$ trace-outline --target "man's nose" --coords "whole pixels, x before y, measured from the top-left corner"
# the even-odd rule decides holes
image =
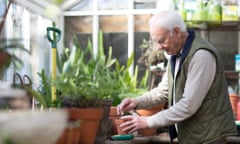
[[[164,48],[162,44],[158,43],[157,42],[156,49],[158,50],[162,50]]]

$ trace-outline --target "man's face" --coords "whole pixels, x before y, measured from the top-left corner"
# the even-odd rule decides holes
[[[150,35],[153,41],[155,49],[162,50],[166,51],[167,54],[172,55],[176,55],[179,51],[179,39],[177,37],[178,33],[177,33],[178,31],[173,30],[172,32],[168,30],[159,28],[158,26],[152,25],[150,28]]]

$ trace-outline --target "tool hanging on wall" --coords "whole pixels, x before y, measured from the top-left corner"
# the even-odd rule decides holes
[[[60,40],[61,36],[61,31],[57,28],[56,27],[55,23],[53,23],[53,27],[47,27],[47,37],[51,44],[52,57],[51,59],[52,63],[51,67],[52,65],[52,80],[54,81],[56,77],[56,71],[57,73],[56,69],[57,51],[57,42]],[[56,90],[55,86],[52,85],[51,92],[52,101],[55,101],[56,99]]]

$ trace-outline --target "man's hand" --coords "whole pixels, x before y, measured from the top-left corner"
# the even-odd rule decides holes
[[[117,111],[118,115],[123,115],[124,113],[125,112],[130,111],[136,107],[137,105],[138,104],[134,101],[132,100],[134,99],[129,98],[125,98],[117,107]]]
[[[120,125],[120,126],[122,130],[123,131],[124,131],[128,133],[132,133],[136,131],[141,129],[145,129],[148,128],[147,123],[147,117],[143,116],[137,116],[127,115],[129,116],[124,116],[120,118],[123,119],[125,122]]]

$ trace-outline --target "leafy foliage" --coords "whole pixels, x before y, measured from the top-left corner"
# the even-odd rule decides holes
[[[68,59],[63,63],[62,72],[61,74],[57,76],[55,83],[57,89],[61,90],[61,96],[64,96],[66,98],[65,101],[72,106],[80,107],[84,107],[95,106],[99,105],[103,99],[109,98],[110,94],[117,90],[117,87],[114,88],[115,84],[114,86],[112,79],[111,80],[112,75],[110,71],[110,67],[115,63],[115,59],[108,58],[104,55],[102,46],[99,46],[99,50],[96,59],[93,53],[91,41],[88,41],[87,48],[85,51],[82,50],[79,43],[78,44],[77,40],[75,36],[74,42],[74,46]],[[109,51],[109,57],[111,57],[111,51]],[[69,99],[72,101],[69,103]],[[74,100],[74,104],[72,103]]]
[[[41,105],[42,106],[45,108],[47,108],[55,106],[51,99],[51,83],[50,78],[46,75],[44,70],[42,70],[42,71],[38,73],[38,74],[42,81],[41,80],[41,84],[38,89],[39,90],[34,90],[33,88],[28,86],[29,85],[24,85],[20,87],[22,88],[26,91],[38,101]]]
[[[82,49],[76,37],[74,37],[74,45],[71,50],[66,48],[61,56],[57,59],[58,69],[59,73],[56,78],[55,81],[51,81],[51,77],[48,77],[43,70],[38,74],[42,80],[42,84],[38,92],[32,92],[43,105],[45,107],[61,106],[64,107],[79,107],[83,108],[90,107],[100,107],[104,105],[104,100],[113,100],[113,105],[117,105],[124,97],[129,96],[135,96],[139,94],[144,91],[147,91],[147,83],[148,73],[144,76],[140,83],[138,83],[138,66],[135,67],[135,71],[133,75],[130,74],[130,68],[132,64],[134,59],[133,53],[125,65],[120,66],[119,61],[112,57],[112,49],[113,48],[109,47],[107,56],[104,52],[102,33],[100,31],[99,38],[98,52],[96,56],[94,55],[91,42],[89,39],[88,41],[86,49]],[[53,84],[57,90],[57,100],[54,102],[52,102],[51,97],[51,87]]]
[[[13,64],[14,68],[18,69],[22,68],[22,67],[24,64],[22,60],[14,54],[14,51],[19,50],[27,53],[30,54],[30,50],[29,52],[26,48],[24,48],[23,44],[22,44],[20,39],[3,39],[1,40],[0,41],[0,53],[4,53],[7,54],[8,58],[8,60],[4,62],[6,63],[1,63],[0,69],[0,73],[5,69],[9,67],[11,63]]]
[[[109,99],[113,99],[113,105],[117,104],[122,100],[121,94],[127,94],[139,92],[140,88],[138,88],[138,67],[135,68],[135,72],[133,76],[130,74],[129,70],[134,58],[133,54],[128,60],[126,65],[120,66],[118,60],[112,57],[112,49],[110,46],[108,50],[108,55],[104,55],[104,51],[102,34],[100,31],[99,38],[98,53],[94,57],[91,40],[88,40],[87,48],[84,51],[75,37],[74,39],[74,46],[69,54],[65,54],[68,58],[63,64],[61,74],[57,76],[55,83],[56,88],[61,92],[61,96],[57,97],[64,97],[63,103],[64,105],[78,107],[96,107],[101,106],[102,100]],[[141,83],[141,91],[142,90],[147,90],[147,76],[145,76]],[[68,52],[70,50],[65,50]],[[148,75],[148,73],[145,74]]]

